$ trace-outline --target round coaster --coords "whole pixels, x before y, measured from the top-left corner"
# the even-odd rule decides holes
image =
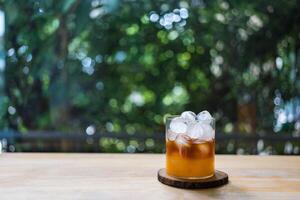
[[[167,174],[165,169],[163,168],[158,171],[158,180],[162,183],[173,187],[189,189],[209,188],[216,187],[227,184],[228,182],[228,175],[224,172],[217,170],[215,171],[215,175],[209,178],[205,179],[181,179],[170,176]]]

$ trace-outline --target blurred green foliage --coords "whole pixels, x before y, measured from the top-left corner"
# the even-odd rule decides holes
[[[163,118],[166,113],[177,114],[184,110],[200,111],[206,109],[212,112],[217,119],[218,131],[232,132],[237,121],[238,105],[249,102],[255,105],[256,110],[257,132],[272,132],[276,119],[274,99],[277,93],[280,97],[280,107],[300,94],[299,70],[300,62],[300,4],[298,0],[282,1],[224,1],[220,0],[162,1],[91,0],[37,1],[32,0],[24,1],[1,1],[1,7],[5,14],[5,39],[6,65],[3,76],[4,84],[0,100],[1,129],[14,129],[22,132],[39,129],[67,132],[85,132],[88,125],[96,132],[126,133],[130,135],[162,133],[164,131]],[[298,119],[294,118],[288,126],[293,128]],[[118,149],[125,148],[120,143]]]

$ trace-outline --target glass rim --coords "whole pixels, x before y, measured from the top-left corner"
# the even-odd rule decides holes
[[[180,117],[180,115],[168,115],[164,117],[165,121],[166,122],[171,120],[177,117]],[[213,117],[210,119],[200,120],[203,121],[211,121],[215,122],[217,120]]]

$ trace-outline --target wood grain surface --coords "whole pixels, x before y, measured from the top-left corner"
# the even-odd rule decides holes
[[[154,154],[44,154],[37,153],[35,154],[7,154],[0,154],[0,200],[17,200],[21,199],[40,200],[54,200],[58,199],[67,200],[102,200],[111,199],[115,200],[138,199],[146,200],[150,199],[169,200],[174,200],[181,199],[188,200],[213,199],[300,199],[300,157],[288,156],[216,156],[216,164],[217,168],[229,174],[229,184],[222,187],[217,188],[194,190],[187,190],[170,187],[160,183],[157,179],[157,170],[164,167],[164,155]]]

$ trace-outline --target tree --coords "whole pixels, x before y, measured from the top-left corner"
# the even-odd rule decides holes
[[[51,1],[3,1],[2,6],[6,16],[6,26],[5,45],[7,52],[7,63],[5,72],[6,94],[10,105],[17,109],[15,114],[5,113],[9,128],[25,132],[29,129],[51,129],[69,132],[82,131],[89,125],[95,126],[97,131],[121,132],[146,134],[150,136],[154,133],[163,131],[163,116],[167,113],[175,114],[187,109],[197,111],[205,109],[212,111],[218,120],[219,131],[232,132],[235,125],[237,132],[272,132],[276,120],[274,116],[274,98],[280,94],[281,107],[286,102],[298,97],[300,88],[299,77],[299,26],[300,8],[296,0],[286,2],[278,1],[267,2],[263,1],[248,2],[244,1],[141,1],[87,1],[73,0],[56,2]],[[299,119],[295,117],[290,124],[294,124]]]

